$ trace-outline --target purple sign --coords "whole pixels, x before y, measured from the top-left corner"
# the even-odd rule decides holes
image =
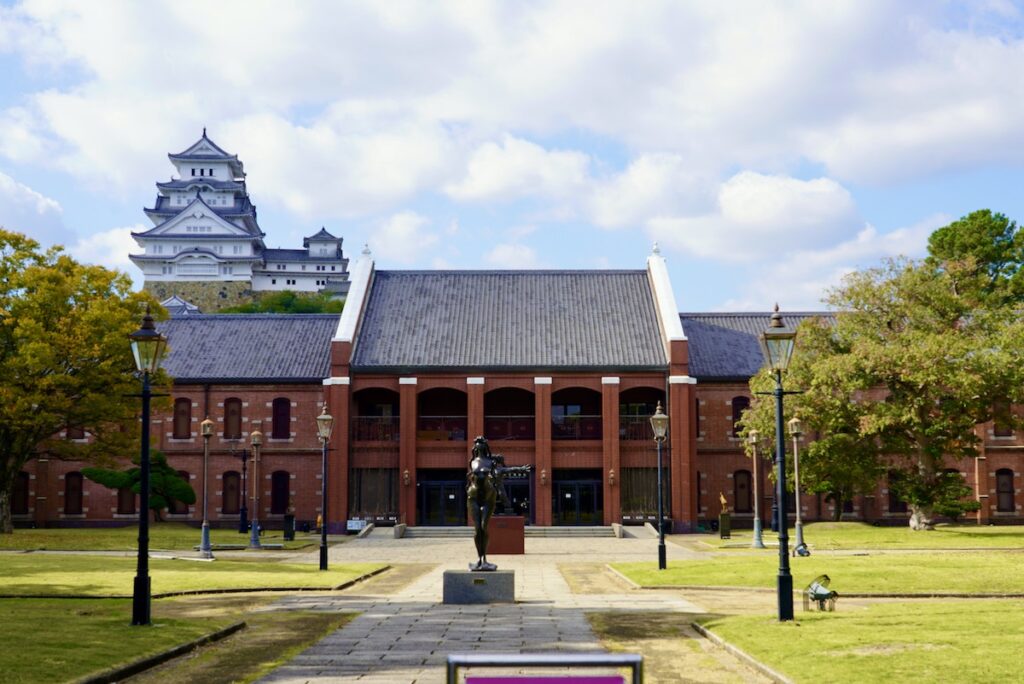
[[[525,675],[521,676],[467,676],[464,684],[624,684],[626,680],[620,675]]]

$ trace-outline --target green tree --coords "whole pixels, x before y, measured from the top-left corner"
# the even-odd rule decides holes
[[[162,520],[162,511],[171,508],[175,502],[194,504],[197,496],[190,484],[184,479],[168,464],[166,456],[161,451],[152,451],[151,456],[150,489],[149,505],[157,522]],[[141,469],[139,464],[125,470],[117,470],[97,467],[83,468],[81,472],[88,479],[116,491],[124,487],[129,487],[138,495],[141,491]],[[135,457],[132,462],[138,464],[140,457]]]
[[[218,313],[340,313],[344,306],[344,300],[336,299],[325,293],[300,293],[287,290],[283,291],[262,294],[256,301],[248,304],[223,309]]]
[[[1015,223],[1002,214],[985,209],[976,211],[944,227],[937,229],[929,238],[929,265],[942,268],[949,264],[957,264],[969,278],[980,276],[978,282],[985,296],[1000,301],[1024,301],[1024,234]]]
[[[20,234],[0,229],[0,534],[13,532],[10,509],[13,484],[27,462],[43,451],[56,458],[92,461],[130,457],[138,443],[138,400],[127,396],[139,391],[127,334],[137,328],[146,303],[154,303],[145,293],[132,293],[128,276],[101,267],[80,264],[56,247],[42,252],[38,243]],[[60,432],[68,427],[84,430],[91,437],[87,445],[59,439]]]
[[[971,265],[957,262],[932,263],[897,260],[878,268],[852,273],[826,300],[837,312],[834,324],[810,320],[801,325],[792,365],[786,381],[787,388],[805,391],[786,400],[789,410],[799,414],[808,432],[821,434],[821,443],[801,454],[801,466],[813,487],[827,486],[828,478],[850,467],[864,477],[898,467],[904,482],[902,494],[911,509],[911,528],[930,529],[937,509],[956,499],[944,474],[947,460],[977,456],[975,426],[992,419],[994,403],[1001,397],[1016,402],[1024,401],[1024,326],[1013,307],[985,297],[987,272],[970,271]],[[770,435],[774,428],[765,421],[771,401],[758,401],[743,422]],[[764,377],[755,378],[755,389],[762,388]]]

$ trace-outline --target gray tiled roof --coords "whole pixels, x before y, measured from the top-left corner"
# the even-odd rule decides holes
[[[301,262],[334,263],[338,263],[339,258],[336,253],[329,256],[310,255],[307,249],[290,249],[266,248],[263,253],[264,260],[269,262],[276,261]],[[347,264],[348,259],[340,259]]]
[[[504,369],[665,369],[667,364],[646,271],[376,271],[360,330],[357,336],[352,365],[357,370]]]
[[[746,380],[756,374],[765,363],[759,341],[760,334],[770,325],[771,312],[758,313],[681,313],[680,317],[684,332],[688,338],[689,362],[689,374],[699,380],[713,379],[724,380]],[[827,312],[782,312],[786,325],[796,325],[803,320],[818,316],[831,319],[834,314]]]
[[[179,383],[238,381],[242,382],[301,381],[316,382],[328,376],[330,367],[330,342],[335,333],[340,316],[335,314],[221,314],[175,317],[157,324],[158,330],[168,336],[169,353],[161,365]]]

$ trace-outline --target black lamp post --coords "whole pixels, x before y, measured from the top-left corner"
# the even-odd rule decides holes
[[[148,305],[141,328],[129,335],[131,345],[137,369],[142,373],[142,423],[140,465],[140,506],[137,569],[133,590],[132,625],[151,625],[151,584],[148,571],[150,463],[150,402],[152,395],[150,387],[150,375],[158,370],[161,358],[166,348],[166,338],[156,331]]]
[[[333,417],[329,415],[325,404],[321,414],[316,418],[318,435],[322,445],[322,496],[321,513],[322,517],[321,528],[321,538],[319,562],[320,571],[328,570],[328,553],[327,538],[328,516],[328,470],[327,466],[328,444],[333,429]]]
[[[240,496],[239,525],[238,532],[243,534],[248,533],[248,508],[246,503],[248,495],[247,480],[247,471],[248,451],[243,448],[239,455],[241,461],[242,475],[241,492]]]
[[[257,427],[252,432],[250,436],[250,442],[253,452],[253,497],[252,501],[253,505],[251,530],[249,548],[256,549],[261,548],[259,536],[259,527],[260,487],[259,476],[260,450],[263,440],[263,434]]]
[[[663,475],[662,456],[662,446],[668,433],[669,417],[663,411],[659,400],[655,413],[650,419],[651,425],[657,445],[658,528],[659,537],[658,554],[658,570],[664,570],[667,566],[667,562],[664,529]]]
[[[753,479],[754,511],[752,548],[757,549],[764,549],[762,534],[762,524],[759,499],[761,495],[759,485],[760,476],[759,467],[759,463],[758,444],[760,436],[757,430],[751,429],[748,433],[748,440],[752,449]]]
[[[785,444],[783,402],[784,391],[782,381],[782,373],[787,369],[793,351],[796,333],[795,329],[784,326],[777,303],[770,324],[761,336],[761,344],[767,362],[774,375],[776,386],[774,391],[776,418],[775,434],[776,438],[776,463],[777,471],[776,492],[779,544],[779,567],[777,581],[778,619],[784,621],[793,620],[793,582],[789,567],[786,493]]]
[[[208,517],[208,476],[209,442],[213,432],[214,423],[207,417],[201,424],[201,432],[204,442],[203,483],[203,515],[200,550],[200,556],[205,559],[213,559],[212,548],[210,538],[210,529]]]
[[[795,526],[796,538],[794,550],[794,555],[809,556],[810,552],[804,540],[803,534],[802,515],[800,495],[799,456],[799,439],[803,433],[800,418],[794,417],[788,423],[789,431],[793,439],[794,479],[795,514],[796,518]]]

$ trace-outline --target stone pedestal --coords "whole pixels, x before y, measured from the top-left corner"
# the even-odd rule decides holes
[[[488,531],[489,540],[487,550],[488,556],[496,554],[516,554],[521,555],[525,553],[525,545],[524,518],[520,516],[494,516],[489,520]]]
[[[445,570],[443,577],[443,604],[481,604],[514,602],[515,573],[511,570],[500,570],[489,572],[473,572],[466,570]]]

